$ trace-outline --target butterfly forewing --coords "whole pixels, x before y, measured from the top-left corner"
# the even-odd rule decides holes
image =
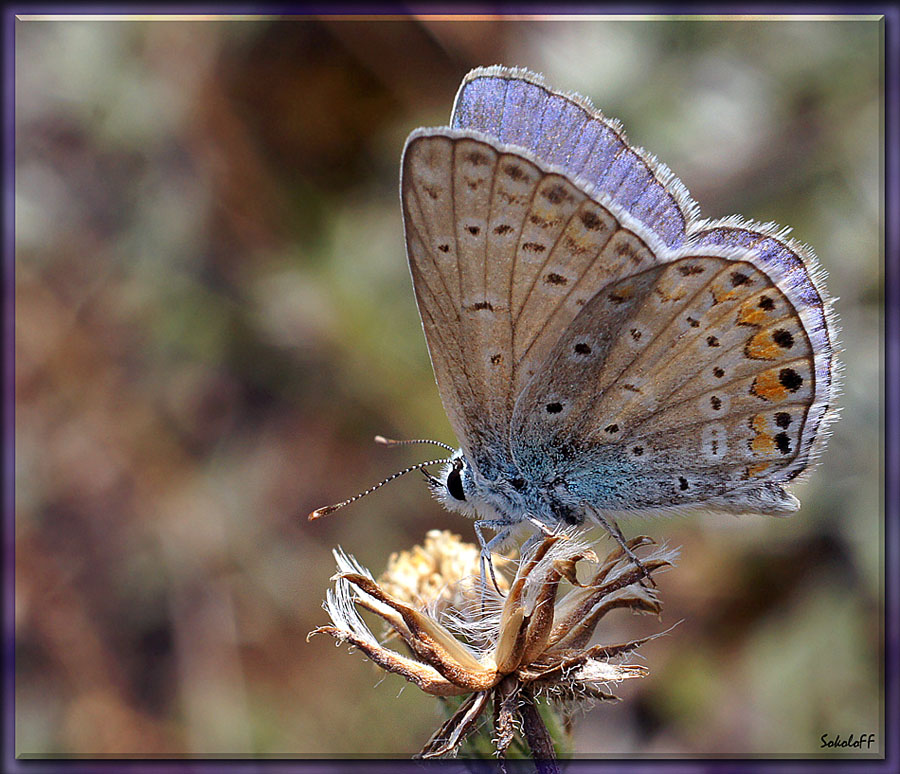
[[[532,159],[459,132],[434,130],[413,134],[404,153],[402,195],[408,254],[417,298],[441,396],[452,425],[468,457],[484,471],[514,467],[509,452],[509,433],[516,399],[554,347],[560,336],[596,292],[613,280],[657,263],[656,252],[608,210],[564,177],[544,169]]]
[[[451,120],[452,128],[479,130],[495,137],[499,142],[521,147],[548,165],[560,168],[570,179],[583,181],[594,193],[606,195],[657,234],[668,247],[679,247],[685,239],[686,226],[696,207],[683,186],[655,159],[629,145],[618,122],[606,118],[583,98],[554,91],[534,75],[525,71],[500,67],[474,69],[464,80],[457,95]]]

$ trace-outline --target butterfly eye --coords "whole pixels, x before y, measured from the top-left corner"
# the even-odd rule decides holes
[[[451,496],[460,501],[465,501],[466,497],[463,488],[461,477],[461,468],[454,466],[448,475],[446,485]]]

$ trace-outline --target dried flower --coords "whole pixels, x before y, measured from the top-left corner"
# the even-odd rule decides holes
[[[620,644],[587,646],[598,622],[612,609],[622,608],[659,614],[660,606],[655,591],[641,584],[642,577],[672,564],[678,552],[659,547],[641,556],[642,570],[619,547],[601,562],[589,547],[565,533],[548,535],[518,562],[515,576],[505,597],[481,582],[479,596],[433,616],[389,593],[370,573],[342,551],[334,551],[339,571],[324,606],[334,624],[317,628],[313,633],[327,633],[356,647],[385,670],[399,674],[429,694],[443,697],[464,696],[454,714],[434,733],[419,755],[429,759],[454,753],[489,704],[493,704],[493,744],[497,755],[504,756],[518,733],[525,739],[535,759],[554,759],[554,744],[538,711],[537,698],[543,696],[567,706],[571,701],[616,700],[609,691],[611,684],[648,673],[644,666],[610,662],[659,634]],[[376,613],[404,640],[414,657],[405,656],[380,644],[360,616],[357,607]],[[654,544],[651,538],[637,537],[627,543],[632,552]],[[590,566],[585,583],[578,580],[575,565],[583,561]],[[559,597],[559,583],[565,579],[573,588]]]
[[[433,618],[445,608],[460,608],[480,596],[481,588],[479,573],[481,552],[477,546],[463,542],[460,536],[447,531],[431,530],[426,535],[424,545],[417,545],[408,551],[395,552],[390,556],[387,569],[378,579],[379,587],[396,600],[407,603],[422,611],[426,609]],[[510,564],[510,560],[494,553],[492,561],[495,568],[502,569]],[[508,590],[508,582],[501,574],[496,577],[501,591]]]

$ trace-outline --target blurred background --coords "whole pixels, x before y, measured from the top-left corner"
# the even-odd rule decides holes
[[[623,523],[627,535],[647,533],[683,548],[680,566],[659,577],[663,617],[611,616],[596,636],[609,642],[681,625],[641,649],[651,676],[620,686],[621,704],[598,706],[577,720],[575,746],[579,755],[819,755],[821,735],[882,734],[881,454],[882,166],[881,22],[873,20],[613,20],[615,19],[310,18],[250,20],[16,21],[16,750],[19,755],[286,755],[302,757],[408,756],[417,751],[443,718],[436,701],[321,635],[307,643],[306,634],[328,619],[320,606],[335,567],[331,549],[339,544],[379,575],[391,553],[421,542],[429,529],[446,527],[473,541],[472,524],[434,503],[419,476],[406,477],[331,518],[308,524],[309,511],[353,494],[434,450],[378,448],[372,436],[453,438],[435,387],[406,264],[398,196],[399,161],[404,139],[413,128],[446,124],[459,80],[474,66],[501,63],[539,70],[557,88],[578,91],[625,125],[630,140],[651,150],[682,179],[708,218],[733,214],[788,225],[816,250],[838,302],[846,371],[841,417],[819,468],[796,491],[804,506],[791,520],[705,515]]]

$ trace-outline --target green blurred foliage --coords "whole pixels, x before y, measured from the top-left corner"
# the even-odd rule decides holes
[[[391,553],[421,541],[428,528],[450,528],[473,540],[471,522],[444,512],[412,475],[322,522],[306,523],[309,510],[352,494],[421,457],[421,451],[374,447],[373,435],[453,439],[436,392],[406,267],[398,195],[398,165],[404,137],[417,126],[446,124],[457,84],[472,66],[501,63],[541,70],[552,85],[586,94],[675,171],[710,218],[732,214],[785,224],[816,249],[838,302],[845,369],[841,417],[819,468],[797,491],[805,507],[791,520],[710,516],[622,524],[627,534],[647,533],[683,547],[681,566],[660,577],[664,620],[622,619],[597,634],[610,642],[683,623],[642,649],[652,675],[621,687],[622,703],[594,708],[576,721],[577,755],[818,755],[820,734],[876,733],[884,745],[881,704],[882,536],[881,366],[882,257],[881,23],[871,18],[803,20],[299,19],[243,21],[16,21],[16,742],[18,755],[286,755],[303,757],[410,756],[443,718],[437,702],[322,637],[304,639],[326,617],[320,606],[334,569],[331,548],[338,543],[379,574]]]

